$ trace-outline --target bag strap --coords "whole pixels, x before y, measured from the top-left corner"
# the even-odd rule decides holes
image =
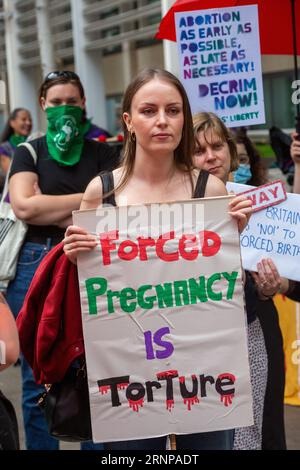
[[[23,146],[27,148],[27,149],[30,153],[33,159],[35,166],[37,163],[37,154],[34,148],[31,144],[27,142],[24,142],[20,144],[19,143],[18,147]]]
[[[12,162],[13,159],[12,158],[5,180],[5,182],[1,199],[1,204],[3,200],[5,200],[8,194],[8,189],[9,179]],[[26,142],[19,144],[18,147],[21,146],[25,146],[30,153],[33,159],[35,166],[37,163],[37,154],[34,148],[30,143]]]
[[[113,190],[114,188],[114,182],[113,175],[111,171],[102,171],[97,175],[101,178],[103,191],[102,194],[104,203],[116,206],[115,197],[114,193],[108,196],[104,196]]]
[[[204,198],[205,192],[206,187],[209,174],[206,170],[201,170],[198,177],[195,190],[193,196],[193,198]]]

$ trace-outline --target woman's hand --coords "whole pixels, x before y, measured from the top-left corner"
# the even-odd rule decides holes
[[[78,253],[83,252],[90,251],[96,247],[97,241],[96,237],[90,234],[82,228],[74,225],[70,225],[67,229],[65,233],[65,237],[63,240],[63,246],[64,252],[68,258],[72,263],[77,264],[77,259]]]
[[[252,272],[252,277],[253,277],[257,287],[258,291],[261,296],[269,298],[278,293],[285,293],[288,289],[288,279],[284,278],[280,276],[275,264],[271,259],[262,259],[257,265],[258,273]]]
[[[242,233],[247,225],[249,220],[252,213],[252,201],[243,195],[236,195],[229,203],[229,213],[233,218],[237,220],[239,233]]]

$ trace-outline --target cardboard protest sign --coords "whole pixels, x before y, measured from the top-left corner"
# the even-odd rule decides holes
[[[183,12],[175,12],[176,34],[178,49],[181,81],[184,85],[188,95],[193,114],[202,111],[208,111],[216,113],[228,127],[251,125],[265,123],[265,118],[260,49],[257,5]]]
[[[100,244],[93,251],[80,254],[78,266],[84,337],[87,362],[93,436],[94,442],[103,442],[157,437],[171,433],[181,434],[228,429],[252,424],[252,403],[247,348],[238,234],[236,224],[228,214],[228,201],[230,197],[187,201],[171,204],[153,204],[142,206],[105,207],[94,210],[74,212],[74,223],[97,235]]]
[[[257,263],[263,258],[271,258],[275,263],[280,275],[291,279],[300,281],[300,272],[299,268],[300,258],[300,196],[296,194],[287,194],[286,200],[276,205],[272,205],[256,212],[252,215],[248,224],[240,238],[243,269],[257,271]],[[231,182],[227,182],[227,191],[233,191],[237,194],[248,190],[251,186]],[[272,198],[271,192],[265,192],[266,197]]]
[[[279,204],[287,199],[286,191],[282,180],[277,180],[272,182],[262,185],[258,187],[253,187],[242,192],[242,194],[252,201],[252,209],[254,213],[268,207]]]

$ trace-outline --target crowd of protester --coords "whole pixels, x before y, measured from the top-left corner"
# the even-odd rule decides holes
[[[85,93],[78,74],[68,71],[58,71],[48,74],[41,85],[38,96],[39,103],[47,118],[47,132],[36,138],[29,138],[33,127],[30,112],[22,107],[12,111],[3,132],[0,147],[0,161],[3,178],[9,173],[9,198],[16,217],[26,223],[28,228],[19,256],[15,278],[9,282],[4,296],[0,293],[0,339],[6,343],[6,364],[0,366],[0,371],[17,361],[19,354],[19,342],[15,321],[38,268],[50,252],[62,242],[62,255],[76,266],[78,253],[92,251],[97,244],[95,236],[72,224],[72,211],[80,209],[93,209],[106,202],[118,207],[125,199],[128,205],[175,201],[227,195],[226,184],[230,179],[237,183],[259,186],[267,182],[268,176],[256,147],[243,130],[232,133],[214,113],[202,113],[192,116],[186,92],[178,79],[165,70],[148,68],[139,73],[125,90],[123,101],[123,148],[102,142],[111,136],[109,132],[92,124],[87,117]],[[284,393],[285,377],[283,343],[277,311],[272,297],[277,293],[282,293],[295,300],[300,301],[300,283],[281,277],[272,259],[263,259],[258,261],[256,273],[245,271],[243,275],[251,384],[254,406],[254,424],[248,427],[176,436],[177,449],[252,449],[286,449],[284,422]],[[38,399],[45,389],[45,385],[37,384],[30,364],[21,351],[22,401],[26,448],[33,450],[59,450],[59,441],[49,434],[44,415],[38,404]],[[96,444],[89,442],[82,443],[81,448],[92,450],[162,450],[166,448],[166,436],[154,438]],[[236,223],[240,234],[244,229],[251,215],[251,202],[244,196],[236,195],[229,204],[229,214]],[[290,152],[294,165],[294,193],[300,193],[300,142],[298,133],[293,133]],[[3,429],[9,428],[13,438],[6,441],[0,431],[0,448],[19,448],[15,423],[8,418],[3,424]],[[30,149],[17,145],[28,140],[37,156],[36,164]],[[74,358],[70,367],[79,368],[78,358]]]

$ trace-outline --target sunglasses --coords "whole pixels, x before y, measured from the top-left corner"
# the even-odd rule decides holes
[[[47,76],[46,75],[44,82],[50,81],[61,77],[69,79],[74,79],[80,81],[80,79],[78,75],[75,72],[71,71],[55,71],[48,73]]]

